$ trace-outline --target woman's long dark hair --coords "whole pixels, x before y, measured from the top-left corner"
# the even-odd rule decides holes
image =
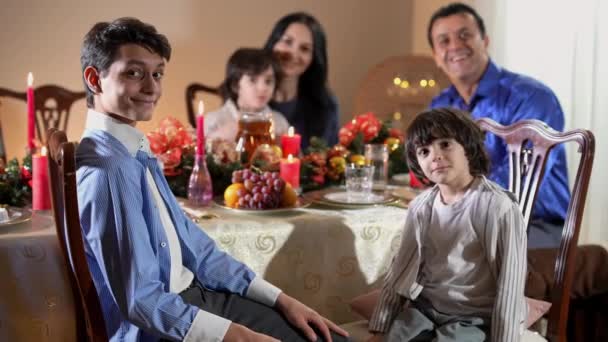
[[[298,98],[303,99],[310,104],[313,108],[297,108],[305,111],[310,115],[318,115],[319,120],[310,121],[318,126],[311,132],[321,136],[325,116],[335,110],[327,84],[327,76],[328,70],[326,40],[325,34],[319,22],[312,16],[303,12],[295,12],[287,15],[280,19],[275,25],[267,41],[264,46],[264,49],[272,51],[275,45],[282,37],[289,26],[293,23],[300,23],[308,27],[312,34],[313,42],[313,57],[311,63],[307,69],[300,77],[298,83]]]

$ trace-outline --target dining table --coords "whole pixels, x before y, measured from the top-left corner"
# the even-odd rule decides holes
[[[192,206],[186,199],[178,199],[185,213],[193,219],[201,229],[212,238],[220,249],[246,264],[255,272],[287,293],[338,324],[358,319],[347,304],[351,299],[379,286],[391,260],[399,245],[407,208],[393,204],[351,207],[333,206],[309,200],[298,208],[252,212],[232,209],[216,204],[205,207]],[[50,211],[33,211],[30,219],[16,224],[0,226],[0,269],[5,275],[0,284],[0,341],[76,341],[74,302],[68,275],[59,246],[54,220]]]

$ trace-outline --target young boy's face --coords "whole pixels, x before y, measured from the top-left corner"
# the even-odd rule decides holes
[[[241,77],[238,84],[238,97],[237,101],[238,106],[241,110],[252,111],[258,111],[263,109],[268,103],[272,97],[275,87],[275,76],[272,67],[269,66],[265,71],[257,75],[252,75],[246,74]]]
[[[464,183],[468,183],[471,177],[469,166],[469,162],[466,156],[463,146],[454,139],[451,138],[447,139],[437,139],[433,141],[429,145],[421,146],[416,149],[416,154],[418,162],[425,176],[434,183],[441,185],[458,185]]]
[[[162,92],[161,81],[164,73],[165,61],[161,56],[141,46],[134,44],[128,44],[120,47],[117,52],[116,58],[106,72],[102,72],[99,76],[99,90],[95,95],[95,110],[100,112],[119,116],[130,122],[150,120],[158,100]]]

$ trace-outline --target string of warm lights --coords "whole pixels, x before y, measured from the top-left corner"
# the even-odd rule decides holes
[[[398,87],[403,88],[405,89],[410,87],[411,83],[406,79],[402,79],[399,77],[395,77],[393,80],[393,84]],[[437,82],[433,79],[420,79],[418,83],[422,88],[431,87],[435,87]]]

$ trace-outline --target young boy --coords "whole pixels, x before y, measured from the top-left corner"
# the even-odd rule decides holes
[[[288,122],[282,114],[271,109],[268,105],[275,92],[277,83],[280,78],[280,67],[272,54],[266,50],[250,48],[240,48],[231,55],[227,63],[225,79],[220,87],[221,94],[225,101],[224,105],[216,111],[207,113],[205,119],[205,136],[210,139],[221,139],[229,141],[235,141],[238,131],[238,122],[241,112],[258,113],[272,113],[272,118],[274,135],[278,138],[287,133],[288,127]]]
[[[524,300],[524,291],[526,271],[526,236],[521,213],[515,200],[507,191],[485,178],[490,163],[484,148],[484,134],[468,114],[454,109],[438,108],[419,114],[408,129],[406,151],[409,164],[416,176],[428,179],[435,186],[416,197],[409,207],[400,248],[387,275],[379,300],[368,327],[375,334],[369,341],[406,341],[415,340],[462,341],[518,341],[522,332],[527,309]]]
[[[135,128],[136,122],[149,120],[162,93],[162,78],[171,50],[168,40],[152,26],[133,18],[122,18],[114,21],[97,23],[85,36],[81,56],[82,68],[89,110],[87,114],[86,128],[76,154],[80,217],[89,265],[102,308],[107,331],[111,341],[156,341],[160,339],[192,341],[273,341],[277,339],[293,341],[315,340],[318,334],[325,340],[331,340],[329,329],[345,334],[342,330],[312,310],[265,281],[246,266],[219,250],[211,239],[184,214],[173,196],[143,133]],[[334,342],[342,337],[334,334]]]

